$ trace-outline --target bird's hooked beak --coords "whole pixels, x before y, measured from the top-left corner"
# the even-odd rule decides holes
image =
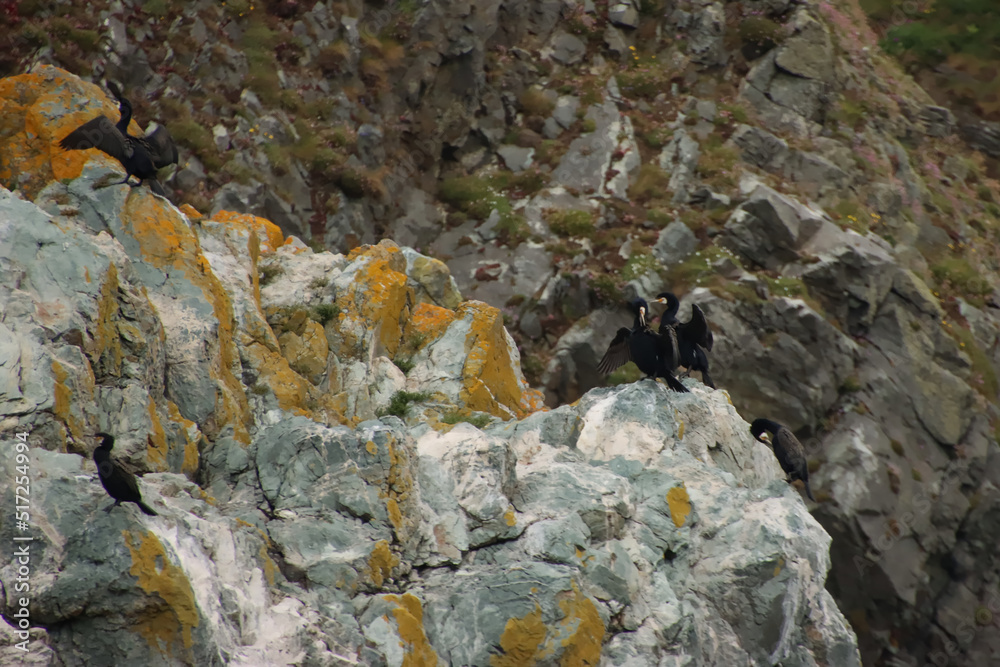
[[[654,302],[666,305],[668,300],[664,297],[660,297],[655,299],[654,298]]]
[[[639,316],[640,322],[642,326],[646,326],[646,318],[645,316],[646,312],[646,308],[640,306],[639,311]]]
[[[766,444],[771,445],[772,443],[770,434],[766,432],[764,432],[759,436],[759,440],[765,443]]]

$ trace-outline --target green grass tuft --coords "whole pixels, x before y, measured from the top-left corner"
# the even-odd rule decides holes
[[[484,414],[466,415],[456,410],[443,415],[440,421],[446,424],[469,423],[477,428],[481,429],[488,425],[492,420],[489,416]]]
[[[430,392],[416,392],[398,391],[391,397],[389,405],[385,408],[377,411],[376,414],[380,417],[388,415],[393,415],[405,419],[411,404],[425,401],[431,398]]]

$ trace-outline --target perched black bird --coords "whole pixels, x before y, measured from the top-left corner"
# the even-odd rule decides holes
[[[624,327],[619,329],[598,366],[598,371],[605,375],[632,360],[646,376],[652,378],[663,377],[671,389],[680,392],[689,391],[675,376],[665,360],[671,353],[668,348],[669,342],[649,327],[647,322],[648,305],[645,300],[638,298],[629,303],[636,316],[631,330]]]
[[[119,103],[120,119],[115,125],[103,114],[83,124],[60,141],[60,146],[66,150],[80,150],[96,148],[117,159],[126,170],[126,178],[119,183],[129,183],[130,177],[138,177],[140,186],[144,180],[148,180],[150,188],[157,194],[165,197],[165,192],[156,179],[158,169],[178,162],[178,151],[166,127],[160,126],[144,137],[129,135],[127,129],[132,117],[132,106],[114,83],[109,82],[108,87]]]
[[[782,469],[788,476],[788,481],[803,480],[808,498],[815,501],[811,491],[808,479],[808,466],[803,446],[791,431],[786,426],[768,419],[758,418],[751,424],[751,433],[758,440],[771,446]],[[769,431],[770,435],[765,434],[764,431]]]
[[[667,305],[667,310],[661,315],[659,333],[664,336],[673,336],[678,350],[678,363],[673,367],[684,366],[689,374],[692,371],[701,371],[704,384],[714,389],[716,387],[709,373],[709,364],[707,354],[712,348],[714,339],[703,311],[697,304],[692,304],[692,317],[687,323],[680,323],[676,316],[680,305],[676,296],[668,291],[657,295],[656,302]]]
[[[104,510],[109,512],[122,502],[134,502],[146,515],[157,516],[155,511],[142,502],[140,492],[135,475],[127,470],[110,455],[114,442],[114,437],[106,433],[97,433],[96,437],[103,437],[102,443],[94,450],[93,457],[97,467],[100,480],[106,491],[116,502]]]

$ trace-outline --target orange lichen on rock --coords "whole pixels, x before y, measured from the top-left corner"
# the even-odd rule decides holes
[[[506,419],[513,415],[520,417],[526,415],[521,405],[525,387],[513,361],[502,316],[498,309],[481,302],[471,301],[461,304],[458,310],[459,316],[469,316],[471,320],[465,344],[467,356],[463,371],[464,389],[461,398],[470,409],[486,412]]]
[[[402,663],[402,667],[431,667],[438,664],[438,655],[428,641],[423,624],[423,614],[421,602],[417,597],[409,593],[401,595],[381,595],[385,601],[398,605],[393,611],[399,636],[404,642],[404,655]]]
[[[379,540],[372,550],[368,560],[368,564],[372,581],[376,587],[381,587],[385,581],[391,574],[392,569],[401,563],[399,559],[390,549],[387,541],[383,540]]]
[[[10,190],[19,189],[31,200],[52,180],[74,179],[78,177],[87,161],[99,160],[125,173],[118,161],[95,149],[65,151],[57,143],[80,125],[102,114],[116,122],[119,117],[117,106],[102,89],[58,68],[43,65],[32,72],[0,80],[0,182]],[[129,132],[141,134],[134,121]]]
[[[148,444],[147,451],[147,458],[151,466],[154,471],[163,471],[168,470],[167,460],[168,448],[166,434],[156,409],[156,403],[151,395],[147,405],[148,412],[151,422],[151,432],[147,437]]]
[[[99,373],[119,376],[122,356],[119,332],[116,323],[118,312],[118,305],[117,296],[119,288],[118,272],[115,263],[109,263],[107,274],[101,285],[98,301],[98,311],[93,332],[93,349],[90,358],[92,364]]]
[[[187,475],[192,476],[196,473],[198,468],[200,455],[197,441],[191,438],[190,434],[196,427],[196,423],[181,416],[178,406],[174,402],[167,400],[167,408],[170,421],[180,426],[180,430],[185,442],[183,458],[181,468],[181,472]]]
[[[151,531],[138,534],[122,530],[133,564],[128,572],[137,578],[137,585],[148,594],[158,596],[163,602],[148,606],[139,613],[136,628],[152,647],[172,654],[173,648],[180,639],[184,648],[190,650],[193,645],[192,629],[199,625],[200,620],[196,601],[191,584],[182,569],[172,563],[159,539]]]
[[[419,335],[424,338],[424,344],[438,338],[456,318],[454,311],[422,301],[414,307],[408,328],[408,336]]]
[[[666,493],[666,498],[672,519],[676,527],[682,527],[687,521],[692,509],[689,495],[683,485],[672,488]]]
[[[560,607],[566,616],[560,621],[563,638],[560,642],[565,649],[560,660],[560,665],[571,667],[593,665],[599,665],[603,640],[606,629],[595,603],[588,597],[579,591],[574,582],[572,595],[560,602]]]
[[[134,190],[127,199],[120,218],[123,230],[137,242],[143,260],[165,271],[178,271],[202,292],[206,300],[211,304],[218,323],[218,338],[219,363],[213,365],[213,375],[225,389],[221,394],[222,402],[216,409],[218,425],[233,424],[236,439],[246,443],[250,441],[248,427],[252,420],[247,400],[241,383],[232,373],[238,358],[233,335],[235,325],[233,309],[229,295],[213,273],[208,262],[202,253],[198,240],[183,217],[168,203],[144,190]]]
[[[337,299],[337,304],[350,319],[359,319],[362,330],[377,332],[376,342],[383,349],[375,353],[393,357],[398,347],[405,322],[409,319],[410,306],[414,301],[413,291],[409,286],[405,273],[406,259],[392,241],[384,241],[377,245],[353,249],[349,256],[351,260],[364,262],[357,269],[352,283],[346,292]],[[341,350],[359,355],[361,350]]]
[[[545,656],[543,643],[548,633],[548,629],[542,619],[542,609],[536,604],[535,610],[520,618],[512,618],[507,621],[499,643],[503,653],[491,656],[490,661],[491,667],[531,667],[537,664],[539,659]]]
[[[245,349],[250,366],[258,375],[258,382],[270,389],[274,394],[280,408],[286,410],[305,415],[304,407],[310,395],[311,384],[307,380],[291,369],[286,358],[269,350],[265,346],[255,343]]]
[[[213,215],[211,219],[213,221],[230,225],[240,225],[247,229],[256,231],[261,241],[260,246],[260,251],[266,253],[273,252],[284,244],[285,238],[279,227],[267,219],[252,215],[222,210]]]
[[[542,617],[542,609],[536,604],[535,610],[520,618],[510,618],[499,641],[503,654],[491,657],[491,667],[529,666],[539,664],[556,664],[554,658],[558,655],[558,664],[568,667],[595,665],[599,663],[605,630],[605,626],[593,601],[579,590],[574,582],[572,589],[558,594],[560,608],[564,617],[552,625],[545,624]]]
[[[191,221],[198,221],[203,219],[206,217],[192,206],[190,204],[184,203],[178,209]]]

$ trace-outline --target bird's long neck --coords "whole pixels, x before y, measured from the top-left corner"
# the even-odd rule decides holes
[[[763,419],[761,423],[765,429],[772,434],[776,434],[778,430],[783,426],[776,422],[767,419]]]
[[[661,317],[661,321],[664,321],[668,324],[675,324],[677,321],[677,314],[679,310],[679,301],[676,296],[672,294],[667,294],[667,308]]]
[[[121,117],[116,126],[119,131],[124,135],[127,135],[127,129],[132,117],[132,107],[129,101],[124,98],[119,98],[119,106]]]
[[[114,444],[114,437],[109,435],[104,435],[101,443],[95,450],[95,454],[100,451],[106,454],[110,454]]]

